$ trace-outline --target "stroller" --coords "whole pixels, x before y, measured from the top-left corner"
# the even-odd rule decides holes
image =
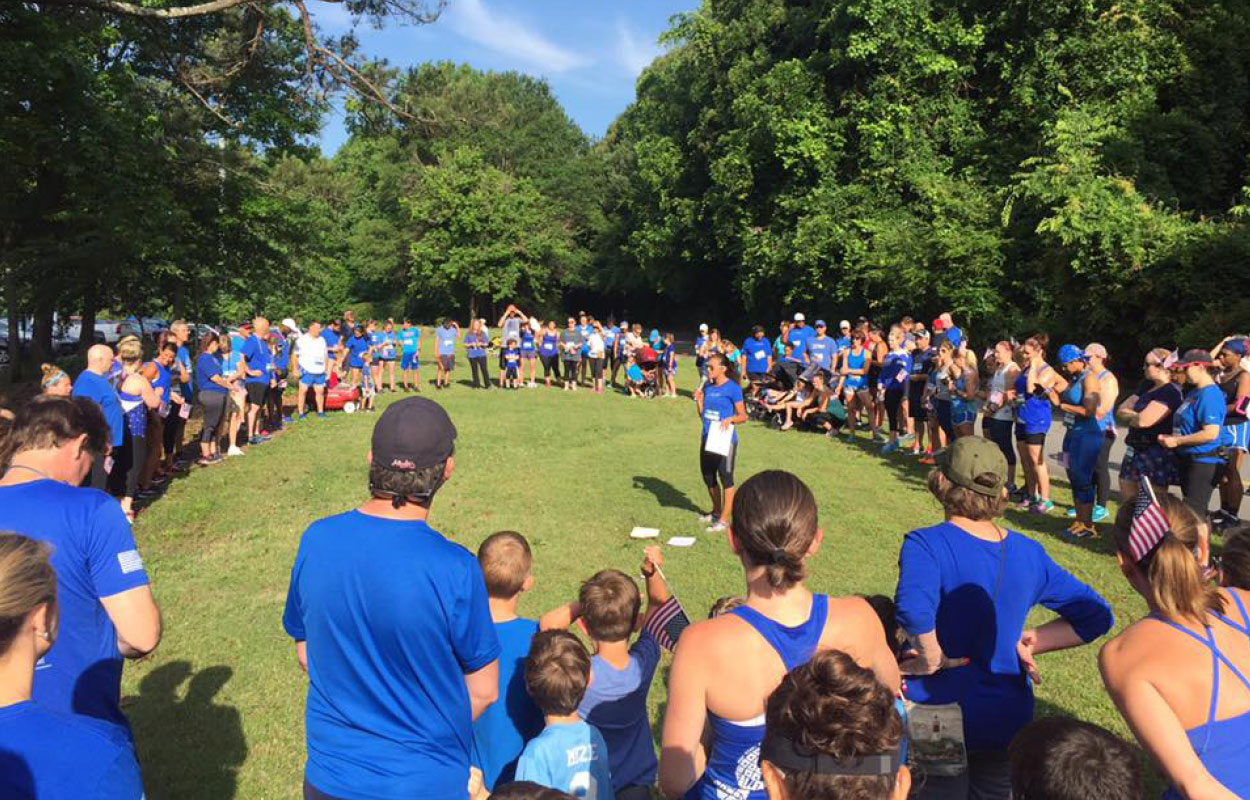
[[[660,392],[660,372],[659,357],[655,349],[646,344],[634,353],[635,362],[643,374],[643,380],[638,389],[643,397],[652,398],[657,396]]]
[[[798,383],[802,367],[799,362],[776,362],[763,380],[751,382],[750,390],[745,398],[745,405],[749,418],[768,423],[777,413],[765,407],[765,401],[769,393],[784,393],[792,391]],[[777,427],[782,423],[776,422]]]

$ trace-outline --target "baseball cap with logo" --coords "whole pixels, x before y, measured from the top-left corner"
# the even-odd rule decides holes
[[[447,460],[453,453],[457,430],[444,409],[434,401],[424,398],[406,398],[388,406],[375,425],[372,434],[372,463],[393,470],[411,472],[433,466]]]
[[[938,457],[938,466],[944,476],[954,484],[985,496],[998,497],[1002,491],[1006,480],[1007,462],[999,446],[993,442],[980,436],[964,436],[959,438]]]

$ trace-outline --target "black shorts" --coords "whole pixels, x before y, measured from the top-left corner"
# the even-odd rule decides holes
[[[1041,446],[1045,444],[1046,437],[1047,433],[1025,433],[1022,427],[1017,422],[1016,429],[1016,433],[1015,437],[1018,442],[1023,442],[1028,445],[1035,446]]]
[[[736,443],[731,449],[727,456],[707,452],[705,448],[706,442],[705,438],[700,441],[700,463],[702,475],[706,485],[710,488],[715,488],[719,482],[720,486],[726,489],[734,487],[734,464],[736,453]]]
[[[914,420],[920,422],[926,421],[928,417],[928,412],[924,405],[923,398],[924,390],[925,386],[924,382],[916,381],[910,383],[908,389],[908,412],[910,417]]]
[[[749,381],[754,382],[762,382],[768,379],[768,372],[757,372],[749,371],[746,373]]]
[[[258,383],[246,383],[245,385],[247,394],[248,404],[259,406],[264,405],[268,395],[270,387],[266,384]]]

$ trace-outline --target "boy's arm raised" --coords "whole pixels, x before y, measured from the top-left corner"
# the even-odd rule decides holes
[[[554,608],[541,616],[539,622],[541,631],[554,630],[567,630],[580,615],[580,609],[577,601],[572,601]]]
[[[671,593],[662,574],[663,559],[661,549],[658,545],[651,545],[644,548],[644,558],[641,569],[646,582],[648,604],[647,609],[649,613],[660,607],[670,599]]]

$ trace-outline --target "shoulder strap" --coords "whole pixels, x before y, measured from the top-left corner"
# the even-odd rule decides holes
[[[1216,617],[1229,626],[1250,636],[1250,617],[1244,604],[1237,592],[1233,591],[1229,591],[1242,617],[1244,624],[1240,624],[1221,614],[1215,614]]]
[[[772,647],[789,671],[807,662],[815,651],[825,626],[828,612],[828,596],[814,593],[809,619],[795,628],[788,628],[768,618],[748,606],[741,606],[729,612],[748,623]]]

